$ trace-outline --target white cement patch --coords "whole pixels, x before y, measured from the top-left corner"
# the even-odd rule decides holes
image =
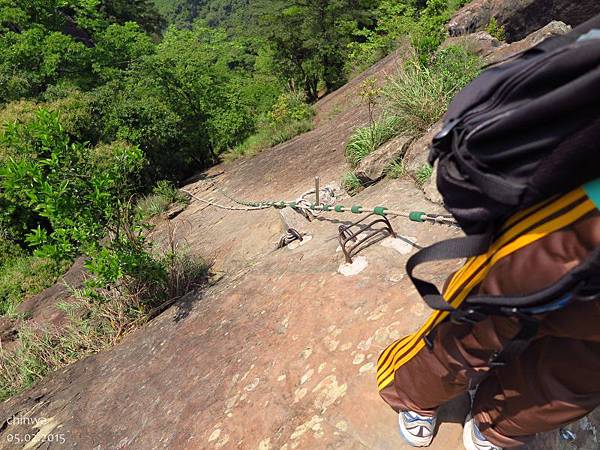
[[[364,270],[368,266],[368,262],[366,257],[362,256],[357,256],[359,257],[355,257],[352,264],[348,263],[344,263],[339,266],[338,271],[341,274],[347,277],[353,276],[358,274]]]
[[[400,237],[394,238],[390,236],[382,241],[380,245],[384,247],[393,249],[403,255],[408,254],[412,251],[416,242],[416,238],[412,237]]]

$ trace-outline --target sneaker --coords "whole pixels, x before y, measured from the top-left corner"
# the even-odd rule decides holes
[[[463,443],[466,450],[502,450],[502,448],[495,445],[488,441],[485,437],[480,431],[475,423],[473,418],[469,415],[466,420],[463,431]]]
[[[423,416],[411,411],[401,411],[399,414],[399,426],[401,435],[408,444],[414,447],[426,447],[430,445],[433,438],[436,422],[436,417],[431,417]]]

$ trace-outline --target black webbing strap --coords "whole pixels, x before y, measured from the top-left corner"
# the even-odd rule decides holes
[[[493,368],[505,365],[518,356],[528,347],[532,339],[537,335],[539,328],[539,320],[524,315],[519,317],[521,327],[519,331],[500,351],[493,354],[488,361],[489,366]]]
[[[586,293],[580,295],[594,298],[600,294],[596,291],[600,286],[599,278],[600,270],[600,248],[595,248],[584,262],[550,286],[532,294],[520,296],[507,296],[473,295],[466,298],[465,302],[471,306],[504,307],[525,307],[543,304],[586,285]],[[479,255],[485,252],[489,247],[491,239],[491,233],[480,235],[475,235],[440,242],[421,250],[408,259],[406,266],[406,271],[418,292],[430,308],[443,311],[457,311],[442,296],[436,286],[431,283],[418,278],[413,273],[416,267],[424,263],[443,260],[463,258]]]
[[[449,311],[454,311],[455,309],[445,301],[441,294],[435,285],[414,276],[414,272],[415,268],[423,263],[444,260],[465,258],[482,254],[488,249],[491,242],[491,234],[484,234],[480,235],[473,235],[462,238],[456,238],[436,243],[419,251],[408,259],[406,266],[406,271],[417,290],[429,307],[436,310]]]

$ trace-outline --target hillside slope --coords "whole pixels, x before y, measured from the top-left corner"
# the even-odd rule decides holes
[[[378,398],[373,370],[378,353],[394,338],[415,329],[428,313],[402,273],[407,255],[377,244],[364,252],[369,266],[359,275],[347,278],[336,272],[343,259],[336,237],[339,223],[356,217],[329,215],[308,225],[313,239],[298,249],[272,251],[282,231],[277,211],[227,212],[194,202],[172,222],[176,240],[212,262],[214,271],[225,273],[221,281],[197,295],[191,295],[110,351],[85,359],[0,407],[1,417],[33,416],[47,419],[43,431],[61,434],[69,446],[83,448],[327,448],[403,448],[396,430],[394,413]],[[346,169],[342,148],[353,128],[366,122],[366,111],[355,103],[358,79],[318,105],[320,127],[252,158],[213,168],[186,188],[200,195],[213,182],[235,196],[253,199],[293,199],[310,187],[316,174],[326,183],[338,181]],[[409,181],[391,181],[367,189],[351,202],[367,205],[383,204],[400,209],[423,209],[437,211]],[[416,225],[401,219],[392,222],[400,234],[423,246],[455,232],[447,228]],[[458,448],[460,427],[442,425],[439,448]],[[399,52],[383,60],[365,74],[382,78],[396,67]],[[35,434],[39,430],[27,425],[10,425],[0,432],[0,448],[12,448],[6,437],[15,432]],[[33,447],[57,444],[38,442]]]
[[[397,432],[397,416],[378,397],[375,381],[375,364],[379,353],[394,339],[417,329],[429,313],[403,272],[406,259],[416,248],[459,234],[455,229],[395,219],[391,221],[400,238],[375,245],[362,252],[368,264],[364,271],[348,278],[337,272],[344,259],[338,250],[337,227],[356,219],[352,214],[325,214],[305,226],[312,239],[296,249],[273,250],[283,231],[278,211],[272,209],[257,211],[226,211],[194,201],[172,221],[160,223],[154,232],[155,241],[164,243],[171,234],[176,244],[208,259],[220,279],[203,290],[188,295],[148,325],[129,336],[119,346],[76,363],[0,406],[0,448],[189,449],[292,449],[299,448],[382,449],[409,449]],[[347,169],[343,147],[353,129],[367,122],[367,109],[359,103],[357,92],[361,80],[370,75],[381,80],[395,69],[403,55],[400,50],[384,59],[356,79],[319,102],[316,129],[251,158],[215,167],[191,180],[185,189],[204,199],[220,195],[215,187],[239,198],[254,200],[291,200],[312,187],[314,176],[320,176],[323,185],[338,182]],[[381,205],[400,210],[442,211],[441,207],[427,201],[420,190],[407,180],[387,180],[371,186],[352,199],[340,198],[342,204]],[[441,410],[439,433],[431,449],[462,450],[461,434],[467,399],[461,397]],[[433,265],[424,269],[429,277],[442,283],[451,266]],[[530,449],[547,449],[559,440],[557,433],[542,436]],[[15,445],[16,434],[30,441]],[[581,431],[596,431],[583,423]]]

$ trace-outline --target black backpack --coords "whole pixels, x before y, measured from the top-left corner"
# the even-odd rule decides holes
[[[501,63],[489,67],[454,98],[446,114],[443,129],[434,137],[429,160],[431,164],[437,163],[437,185],[446,205],[468,237],[441,242],[419,251],[408,260],[406,269],[415,286],[428,305],[434,309],[454,312],[454,316],[500,313],[521,314],[533,305],[539,305],[573,291],[585,281],[585,299],[595,298],[600,292],[600,249],[594,252],[584,264],[550,288],[530,296],[514,297],[470,296],[460,312],[447,303],[433,284],[414,276],[415,267],[425,262],[474,256],[485,252],[498,228],[511,214],[554,196],[562,194],[600,177],[600,14],[566,35],[548,39],[536,46]]]
[[[446,206],[467,234],[482,233],[496,226],[517,209],[522,209],[557,194],[566,192],[600,176],[600,15],[565,35],[548,39],[507,62],[489,68],[457,95],[449,106],[443,129],[434,139],[429,162],[438,164],[437,184]]]

